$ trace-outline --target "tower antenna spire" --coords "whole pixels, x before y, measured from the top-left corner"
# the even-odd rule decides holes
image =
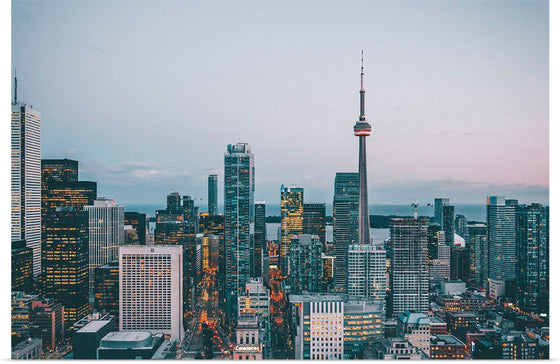
[[[15,68],[14,75],[14,99],[13,103],[14,105],[17,104],[17,68]]]
[[[361,78],[360,99],[360,115],[359,120],[361,121],[365,121],[365,97],[364,76],[364,68],[363,49],[361,52]]]

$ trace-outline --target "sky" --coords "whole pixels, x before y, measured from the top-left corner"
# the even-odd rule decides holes
[[[548,2],[413,1],[383,2],[265,2],[47,1],[12,1],[12,67],[17,68],[19,98],[42,113],[42,158],[72,158],[80,162],[80,180],[98,181],[98,195],[114,199],[123,204],[165,204],[165,196],[172,190],[206,201],[208,173],[218,173],[220,204],[223,196],[223,158],[228,143],[249,142],[255,157],[256,179],[255,199],[278,205],[281,184],[304,186],[306,202],[332,202],[335,173],[358,171],[358,141],[351,130],[359,115],[360,50],[365,52],[366,117],[374,129],[368,143],[369,202],[376,204],[408,204],[415,200],[432,201],[434,197],[450,197],[453,203],[484,203],[487,195],[504,195],[525,202],[549,203],[549,41]]]

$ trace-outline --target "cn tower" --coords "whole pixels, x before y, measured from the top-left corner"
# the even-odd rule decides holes
[[[359,209],[358,234],[359,244],[369,244],[370,242],[369,216],[367,190],[367,173],[366,150],[366,137],[371,134],[371,125],[366,121],[365,114],[365,98],[364,77],[363,56],[363,52],[362,50],[361,73],[360,104],[360,114],[359,119],[354,126],[354,135],[359,138]]]

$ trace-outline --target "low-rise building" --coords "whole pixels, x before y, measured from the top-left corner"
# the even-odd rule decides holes
[[[260,341],[259,318],[254,314],[243,314],[238,317],[236,332],[236,344],[233,350],[233,360],[263,360],[263,354],[262,345]]]
[[[108,333],[100,342],[98,350],[98,359],[151,359],[161,345],[164,341],[164,334],[160,333],[154,334],[148,331],[118,331]]]
[[[12,350],[11,358],[14,360],[20,360],[41,359],[42,347],[42,339],[38,338],[29,338],[15,346]]]
[[[406,339],[400,338],[384,338],[386,339],[379,340],[373,343],[364,353],[363,359],[402,360],[419,360],[425,358],[425,357],[420,350],[409,343]]]
[[[465,359],[465,344],[454,336],[452,335],[437,335],[430,338],[430,359]]]
[[[115,330],[115,316],[109,315],[104,319],[95,319],[90,321],[85,325],[74,332],[72,337],[73,355],[74,359],[97,359],[97,350],[100,344],[101,339],[105,337],[110,332]]]
[[[405,338],[414,346],[420,349],[427,355],[429,355],[430,349],[430,338],[434,335],[443,335],[447,333],[447,324],[439,318],[427,316],[426,314],[420,313],[411,313],[410,311],[406,311],[398,315],[397,322],[397,332],[398,336]]]

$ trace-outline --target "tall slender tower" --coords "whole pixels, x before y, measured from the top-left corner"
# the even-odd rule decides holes
[[[363,50],[362,52],[361,77],[360,102],[360,114],[359,119],[354,126],[354,134],[359,137],[359,209],[358,234],[359,244],[369,244],[370,242],[369,219],[367,189],[367,173],[366,150],[366,137],[371,134],[371,125],[366,121],[365,114],[365,97],[364,78],[363,55]]]

